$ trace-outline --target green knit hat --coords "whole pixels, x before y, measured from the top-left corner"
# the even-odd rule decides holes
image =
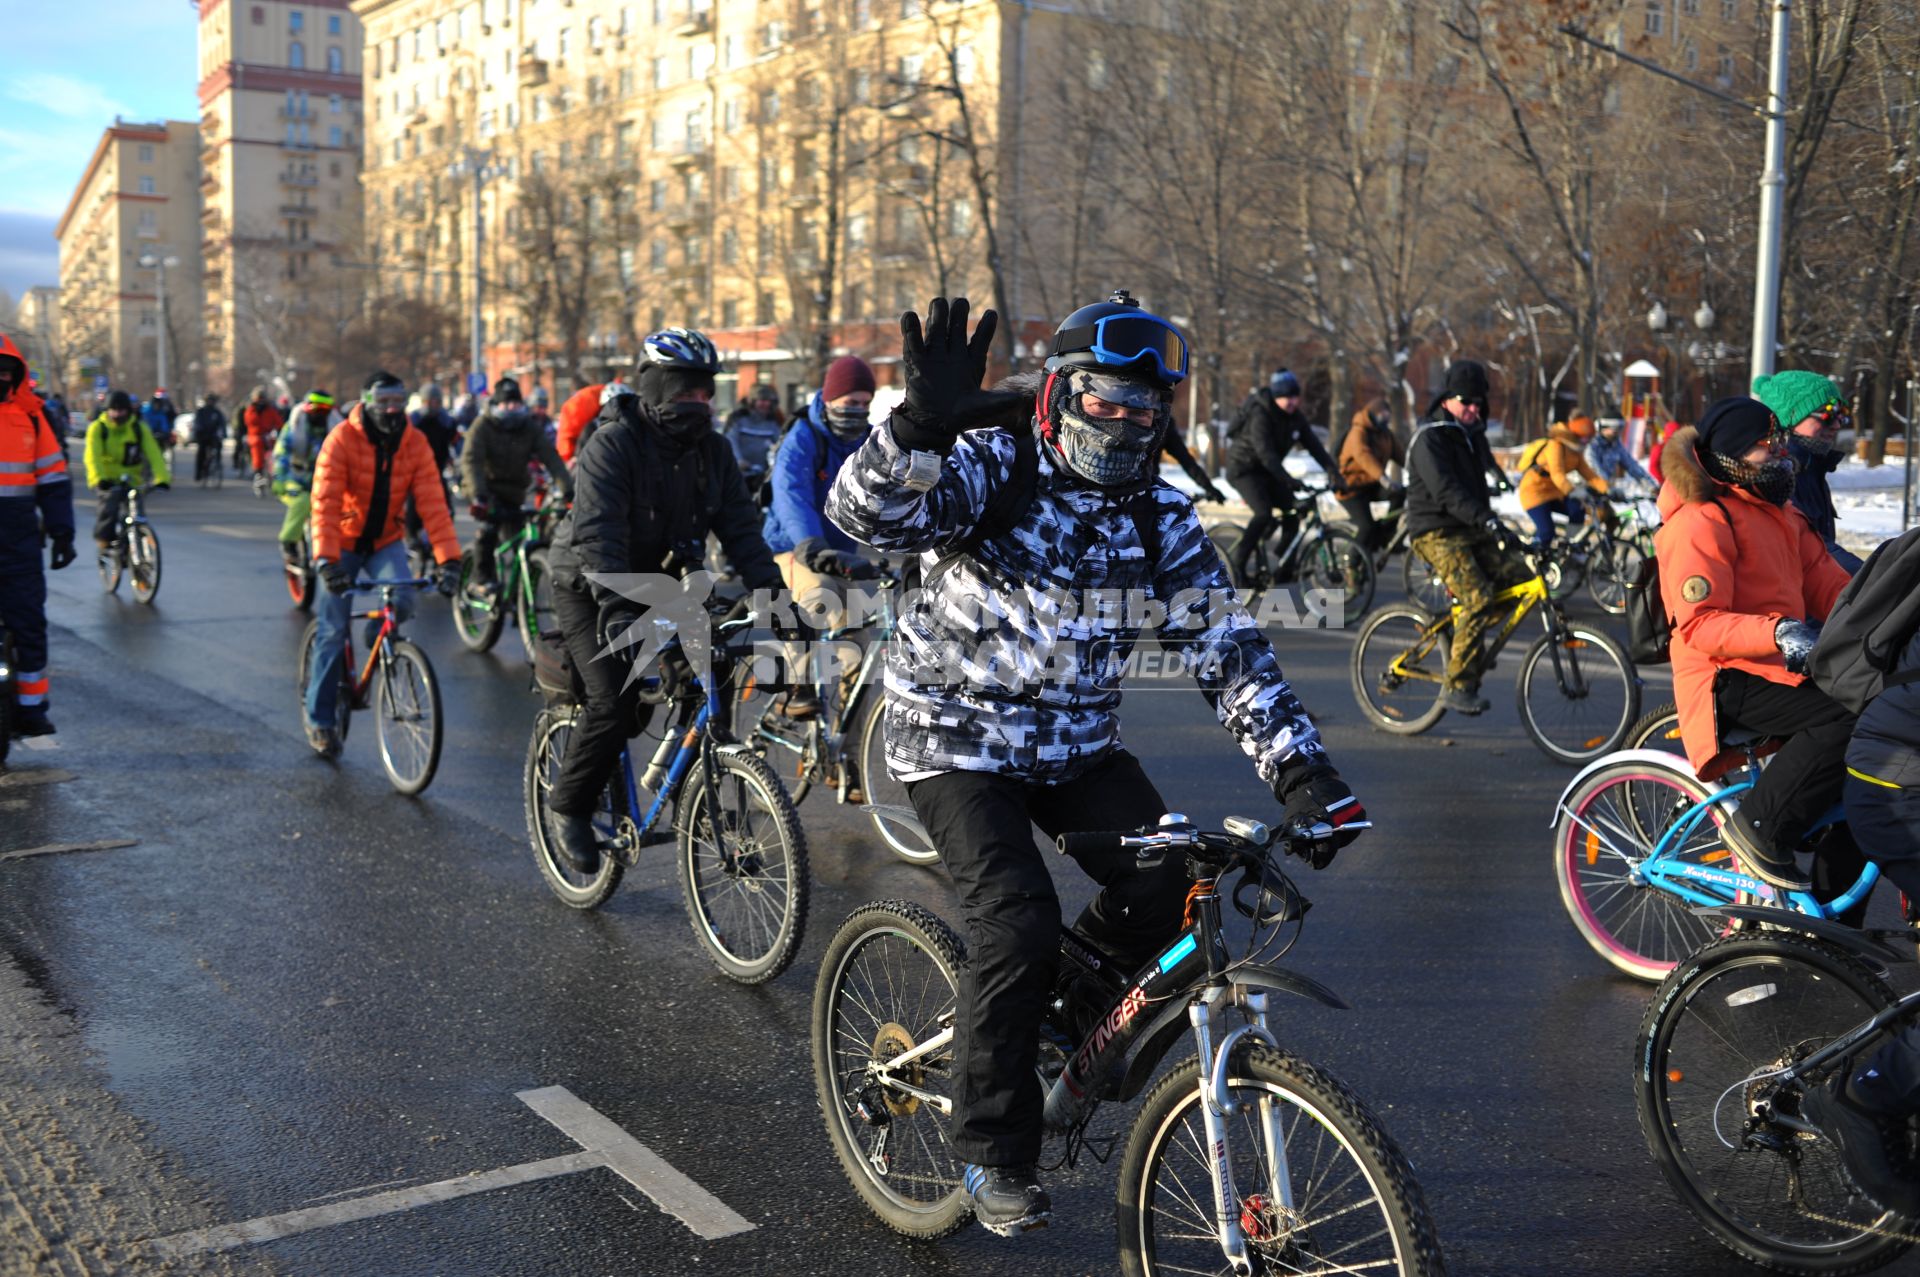
[[[1755,378],[1752,384],[1752,394],[1772,410],[1784,429],[1789,430],[1830,403],[1837,402],[1845,405],[1845,398],[1837,385],[1827,377],[1807,370],[1792,370]]]

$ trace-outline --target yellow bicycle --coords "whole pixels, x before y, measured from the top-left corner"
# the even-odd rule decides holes
[[[1483,637],[1482,669],[1490,669],[1497,655],[1528,615],[1538,609],[1545,631],[1525,652],[1517,679],[1518,708],[1525,731],[1543,752],[1562,763],[1580,765],[1619,749],[1639,714],[1641,685],[1633,663],[1621,645],[1603,631],[1569,619],[1561,604],[1552,598],[1534,555],[1525,555],[1532,577],[1496,595],[1496,601],[1512,607],[1501,626]],[[1408,603],[1374,611],[1361,625],[1349,668],[1356,701],[1373,726],[1395,734],[1414,735],[1430,730],[1447,712],[1442,700],[1445,667],[1460,606],[1456,602],[1441,616]]]

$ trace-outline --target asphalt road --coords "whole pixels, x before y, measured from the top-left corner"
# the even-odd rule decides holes
[[[157,1272],[139,1241],[556,1159],[583,1146],[517,1095],[564,1087],[753,1228],[705,1241],[607,1168],[554,1175],[178,1262],[178,1271],[254,1270],[295,1274],[1112,1273],[1114,1166],[1090,1162],[1053,1176],[1056,1226],[1010,1244],[974,1228],[937,1245],[897,1240],[860,1207],[832,1157],[813,1096],[806,1024],[818,957],[838,920],[866,899],[908,896],[955,917],[942,875],[893,861],[860,821],[816,793],[803,807],[815,874],[812,916],[800,961],[773,985],[745,990],[719,977],[694,946],[667,856],[656,851],[599,912],[567,910],[543,888],[524,838],[519,774],[536,701],[512,634],[485,657],[461,650],[437,601],[409,629],[435,660],[451,726],[440,775],[419,801],[390,792],[364,723],[337,766],[315,760],[302,743],[292,678],[304,618],[287,607],[272,539],[280,508],[234,487],[155,496],[167,572],[156,607],[102,594],[86,562],[52,578],[57,749],[20,752],[0,788],[0,1198],[11,1184],[29,1223],[0,1232],[0,1272]],[[1347,996],[1351,1014],[1294,1001],[1283,1007],[1285,1044],[1345,1079],[1381,1116],[1419,1171],[1454,1272],[1468,1274],[1717,1274],[1749,1271],[1709,1240],[1664,1190],[1634,1123],[1627,1057],[1649,989],[1610,972],[1564,918],[1549,863],[1548,816],[1568,775],[1526,742],[1511,705],[1512,658],[1489,680],[1495,711],[1407,741],[1367,729],[1346,686],[1347,634],[1279,632],[1281,659],[1379,828],[1305,885],[1316,904],[1292,964]],[[1274,811],[1271,798],[1191,689],[1144,687],[1127,700],[1125,738],[1178,808],[1201,820]],[[1089,894],[1070,863],[1055,863],[1069,909]],[[132,845],[14,857],[2,853],[123,840]]]

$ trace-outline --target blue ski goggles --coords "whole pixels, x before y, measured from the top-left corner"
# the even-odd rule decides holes
[[[1104,316],[1091,325],[1062,331],[1055,336],[1053,353],[1071,355],[1089,351],[1099,365],[1110,367],[1126,367],[1150,358],[1168,383],[1176,383],[1187,377],[1190,352],[1185,339],[1171,324],[1150,314],[1139,312]]]

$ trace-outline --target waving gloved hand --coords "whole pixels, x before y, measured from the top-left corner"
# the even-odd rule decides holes
[[[1807,662],[1819,638],[1819,629],[1803,620],[1792,618],[1784,618],[1776,624],[1774,635],[1776,646],[1785,659],[1787,668],[1791,673],[1804,674],[1807,670]]]
[[[76,557],[75,534],[70,530],[52,534],[51,545],[50,566],[52,570],[61,570],[74,562]]]
[[[909,310],[901,315],[905,399],[896,413],[895,437],[904,447],[945,452],[959,433],[1011,411],[1028,397],[1023,393],[982,390],[987,360],[998,318],[992,309],[985,310],[970,340],[967,333],[968,299],[935,297],[928,307],[924,337],[919,315]]]
[[[1290,769],[1274,784],[1274,793],[1285,809],[1283,818],[1288,826],[1300,824],[1327,824],[1337,830],[1331,837],[1314,845],[1309,859],[1313,868],[1320,869],[1329,865],[1338,851],[1359,836],[1361,829],[1343,830],[1347,826],[1367,822],[1367,816],[1364,808],[1348,786],[1330,766],[1321,765]]]

